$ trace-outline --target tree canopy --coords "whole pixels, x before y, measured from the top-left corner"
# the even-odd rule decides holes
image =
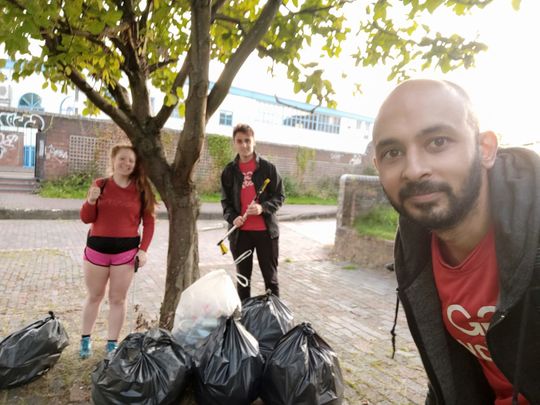
[[[324,66],[317,60],[305,61],[303,49],[314,45],[328,58],[340,58],[344,43],[355,43],[354,59],[359,66],[387,65],[390,78],[406,78],[408,66],[419,61],[422,68],[437,66],[444,72],[463,66],[474,66],[474,56],[487,46],[476,41],[465,40],[458,33],[447,36],[418,21],[421,15],[446,8],[459,16],[486,6],[493,0],[211,0],[0,0],[0,42],[7,57],[15,61],[12,78],[19,80],[36,73],[42,74],[53,89],[79,88],[87,97],[86,114],[100,110],[109,116],[127,135],[143,159],[150,177],[168,209],[170,235],[166,289],[161,315],[161,325],[169,327],[182,290],[198,276],[198,261],[196,221],[198,215],[196,191],[192,179],[193,169],[200,155],[206,124],[227,95],[233,80],[250,54],[256,51],[259,57],[268,59],[276,66],[283,66],[296,91],[303,91],[309,99],[335,107],[333,84],[325,75]],[[180,133],[173,162],[167,162],[159,133],[176,107],[184,118],[184,126]],[[163,94],[163,104],[153,111],[150,101],[152,86]],[[211,60],[222,65],[221,73],[210,87],[209,68]],[[346,28],[347,17],[358,21],[356,29]],[[519,8],[520,0],[511,0],[515,9]]]

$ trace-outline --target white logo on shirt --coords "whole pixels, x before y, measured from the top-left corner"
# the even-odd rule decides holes
[[[480,322],[474,321],[468,322],[469,328],[464,328],[452,318],[457,313],[461,313],[467,320],[472,318],[468,311],[460,305],[456,304],[447,306],[447,316],[449,321],[456,329],[469,336],[485,336],[487,330],[489,326],[489,322]],[[475,356],[484,360],[492,361],[489,355],[489,351],[487,347],[479,344],[465,343],[458,339],[456,340],[461,344]],[[491,313],[495,313],[496,309],[495,306],[482,306],[477,313],[477,319],[487,318],[485,316]]]
[[[248,172],[243,173],[244,177],[242,185],[242,189],[245,189],[249,187],[253,186],[252,177],[253,172],[252,171],[248,171]]]

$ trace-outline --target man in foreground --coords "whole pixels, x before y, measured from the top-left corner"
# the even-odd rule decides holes
[[[399,229],[396,237],[395,266],[399,297],[404,307],[411,332],[419,351],[430,382],[427,404],[540,404],[540,256],[538,252],[540,235],[540,158],[534,152],[519,148],[499,149],[494,132],[479,132],[478,122],[467,94],[458,86],[449,82],[426,80],[411,80],[401,84],[390,94],[381,107],[374,125],[375,162],[383,188],[392,205],[400,214]]]

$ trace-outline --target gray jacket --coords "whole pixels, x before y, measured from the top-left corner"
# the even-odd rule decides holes
[[[540,157],[533,152],[519,148],[500,149],[495,165],[489,172],[490,196],[494,224],[499,275],[500,293],[495,312],[486,335],[487,344],[493,361],[517,390],[527,398],[531,404],[540,404],[540,249]],[[494,402],[494,395],[485,378],[477,359],[447,333],[441,316],[441,307],[432,272],[430,242],[431,236],[428,230],[401,217],[395,248],[395,267],[398,284],[398,294],[404,308],[411,333],[419,350],[430,383],[426,404],[486,404]]]

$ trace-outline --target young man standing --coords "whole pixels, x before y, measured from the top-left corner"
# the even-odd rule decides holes
[[[266,289],[270,289],[272,293],[279,296],[279,288],[277,271],[279,251],[279,230],[276,212],[283,205],[284,197],[282,180],[275,166],[255,153],[254,130],[247,124],[238,124],[233,130],[233,143],[234,149],[237,154],[234,160],[225,167],[221,176],[221,201],[224,219],[229,223],[229,227],[235,226],[239,229],[233,232],[229,237],[231,251],[235,259],[248,250],[256,251]],[[237,272],[247,278],[250,282],[246,287],[238,285],[238,292],[241,300],[249,298],[253,260],[253,255],[237,264]],[[258,193],[266,179],[271,180],[256,200]]]
[[[400,84],[385,100],[376,118],[373,133],[376,166],[386,195],[400,215],[399,229],[396,237],[395,266],[399,296],[429,379],[428,404],[540,404],[540,172],[540,158],[534,152],[520,148],[499,149],[494,132],[481,132],[469,98],[463,89],[451,82],[428,80],[412,80]]]

